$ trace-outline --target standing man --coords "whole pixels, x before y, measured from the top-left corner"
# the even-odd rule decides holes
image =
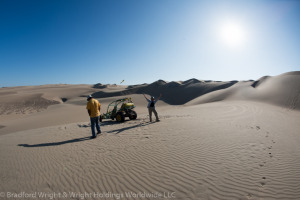
[[[94,99],[90,94],[87,98],[87,104],[86,108],[90,117],[91,124],[92,138],[96,138],[98,133],[101,133],[99,118],[100,118],[100,111],[101,105],[98,100]],[[97,133],[96,135],[95,132],[95,125],[97,129]]]
[[[154,96],[151,96],[151,100],[148,99],[145,95],[146,94],[143,94],[145,98],[148,102],[148,106],[147,106],[149,113],[150,122],[152,122],[152,112],[154,112],[156,119],[157,122],[160,121],[158,117],[158,115],[155,109],[155,105],[157,101],[161,98],[162,94],[160,94],[160,95],[156,100]]]

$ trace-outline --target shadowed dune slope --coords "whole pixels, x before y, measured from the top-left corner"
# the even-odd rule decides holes
[[[166,82],[162,80],[159,80],[151,84],[147,85],[143,84],[143,85],[128,86],[127,89],[120,91],[114,91],[110,92],[104,91],[100,91],[93,94],[94,97],[99,98],[103,98],[117,96],[125,96],[133,94],[143,94],[143,93],[151,95],[158,96],[163,92],[163,96],[162,100],[169,104],[174,105],[180,105],[184,104],[193,99],[202,95],[210,92],[227,88],[237,83],[237,81],[223,82],[203,82],[196,79],[191,79],[184,82]]]

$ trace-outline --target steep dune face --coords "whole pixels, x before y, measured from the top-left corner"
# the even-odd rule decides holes
[[[276,105],[287,108],[292,109],[300,110],[300,72],[290,72],[278,76],[270,77],[263,77],[258,80],[254,82],[249,81],[245,82],[240,82],[229,88],[222,90],[209,93],[194,99],[187,103],[187,105],[193,105],[218,101],[227,100],[242,100],[259,101]]]
[[[274,77],[268,79],[262,82],[256,89],[257,96],[253,98],[262,101],[267,102],[281,106],[286,107],[290,109],[295,109],[299,110],[300,108],[300,72],[296,72],[292,73],[288,73],[284,74]]]
[[[214,91],[210,93],[203,95],[192,100],[185,104],[188,105],[194,105],[208,103],[226,100],[234,100],[232,99],[241,100],[247,100],[248,96],[253,92],[253,87],[252,89],[251,84],[254,82],[250,82],[246,81],[248,82],[239,82],[233,86],[232,87],[217,91]]]
[[[254,82],[252,82],[254,83],[250,85],[254,88],[257,88],[260,84],[266,81],[270,78],[272,77],[269,76],[265,76],[261,78]]]

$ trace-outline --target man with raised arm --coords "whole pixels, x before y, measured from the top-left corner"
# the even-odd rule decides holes
[[[154,112],[156,119],[157,122],[160,121],[158,117],[157,110],[156,112],[155,106],[156,102],[161,98],[162,94],[160,94],[160,95],[156,100],[154,96],[151,96],[150,100],[144,95],[146,94],[143,94],[148,103],[148,106],[147,106],[149,113],[150,122],[152,122],[152,112]]]

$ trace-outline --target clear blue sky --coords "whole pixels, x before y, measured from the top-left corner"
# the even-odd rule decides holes
[[[126,84],[150,83],[159,79],[170,81],[186,80],[192,78],[204,80],[243,80],[256,79],[266,75],[277,75],[287,71],[300,71],[300,1],[278,0],[225,1],[209,0],[205,1],[195,0],[0,0],[0,87],[7,86],[34,85],[64,83],[70,84],[119,83],[124,79]]]

